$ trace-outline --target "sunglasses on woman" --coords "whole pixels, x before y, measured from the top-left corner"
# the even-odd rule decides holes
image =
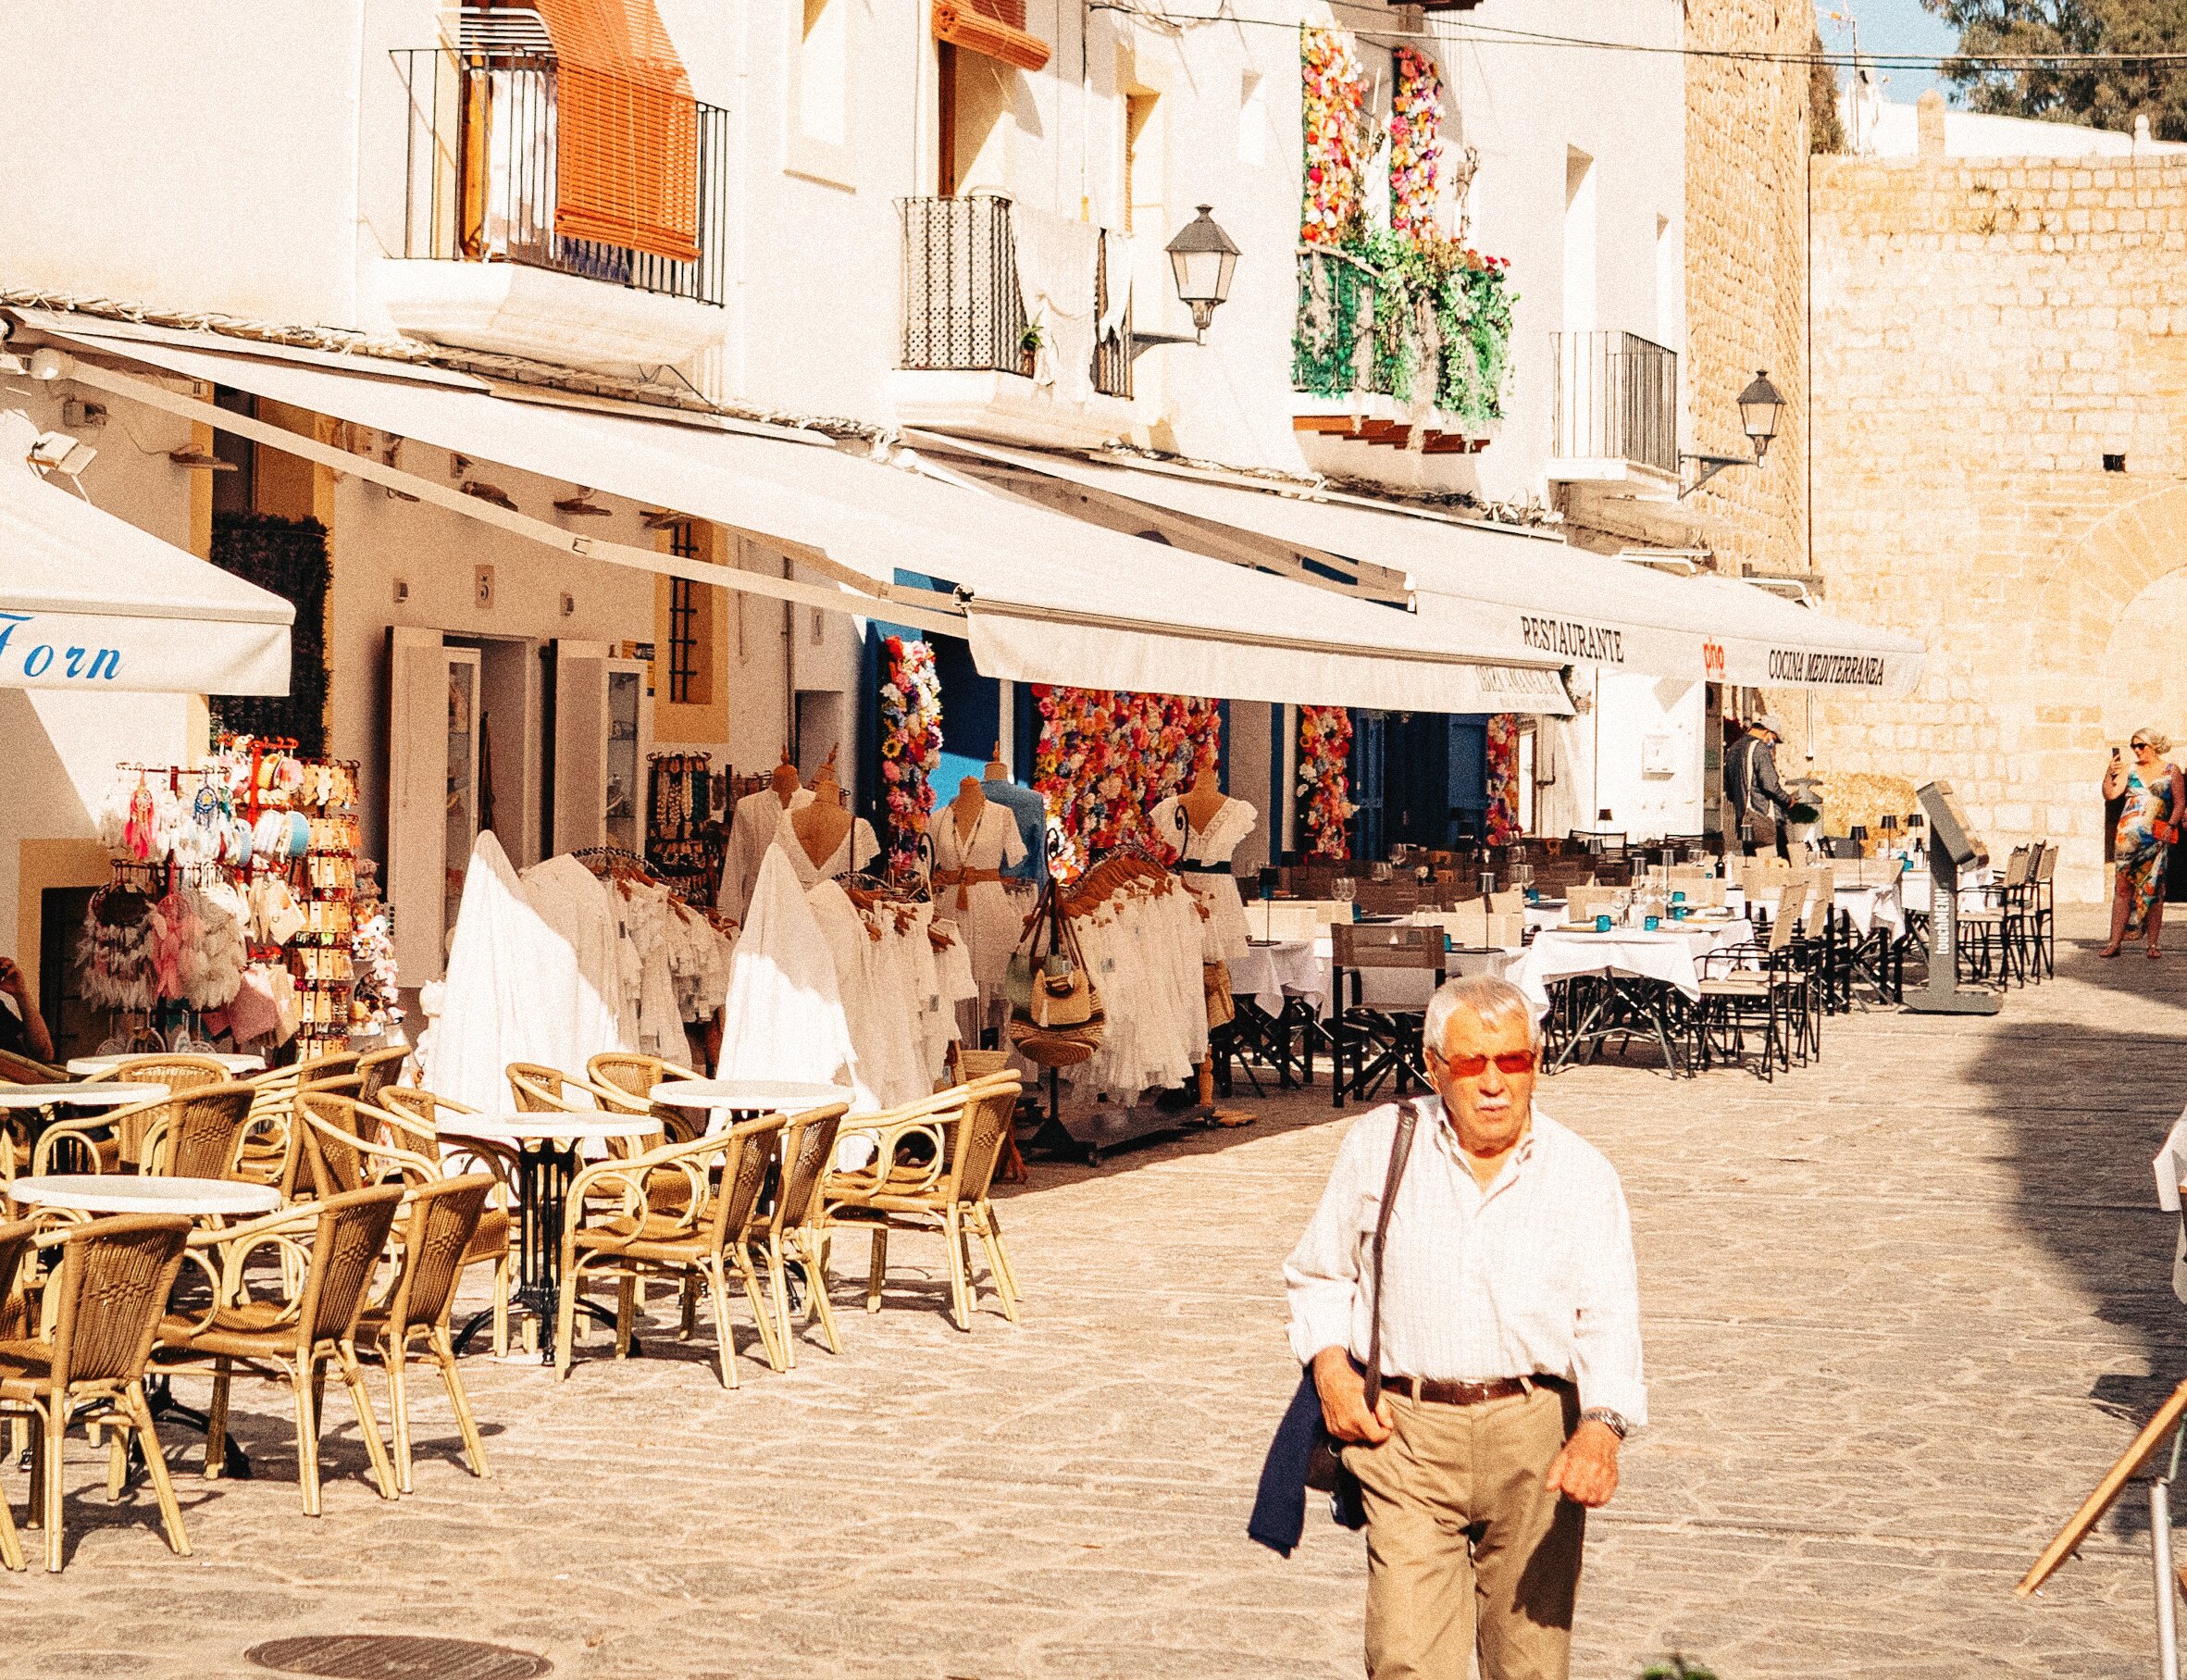
[[[1483,1074],[1491,1061],[1506,1075],[1517,1075],[1535,1070],[1538,1058],[1537,1051],[1529,1050],[1505,1052],[1491,1057],[1480,1054],[1447,1058],[1438,1053],[1435,1056],[1449,1072],[1460,1077],[1476,1077]]]

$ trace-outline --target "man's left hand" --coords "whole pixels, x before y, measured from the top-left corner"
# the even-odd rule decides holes
[[[1608,1504],[1619,1484],[1618,1456],[1621,1440],[1614,1431],[1599,1420],[1584,1420],[1553,1461],[1547,1475],[1547,1487],[1590,1510]]]

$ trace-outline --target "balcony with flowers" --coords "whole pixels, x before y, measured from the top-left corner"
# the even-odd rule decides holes
[[[1395,50],[1387,128],[1367,110],[1366,81],[1352,38],[1341,31],[1302,29],[1304,180],[1293,350],[1294,428],[1321,442],[1377,445],[1436,455],[1475,453],[1496,438],[1504,414],[1514,297],[1507,261],[1480,253],[1445,230],[1448,180],[1443,172],[1442,81],[1434,61],[1408,46]],[[1372,460],[1348,448],[1341,468],[1373,474]],[[1387,195],[1370,189],[1386,173]]]

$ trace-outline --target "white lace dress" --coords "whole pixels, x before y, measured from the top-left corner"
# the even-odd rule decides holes
[[[1191,829],[1183,801],[1173,795],[1157,803],[1150,814],[1154,833],[1165,842],[1181,848],[1180,871],[1184,884],[1209,915],[1202,925],[1202,956],[1207,962],[1240,960],[1248,953],[1249,932],[1240,892],[1234,877],[1226,872],[1237,846],[1253,832],[1259,816],[1256,808],[1246,801],[1227,797],[1208,823],[1198,830]]]
[[[1013,815],[999,803],[988,801],[968,841],[961,838],[952,809],[938,809],[930,820],[929,834],[933,840],[937,915],[953,922],[967,947],[983,1008],[1000,995],[1010,959],[1022,936],[1022,919],[1001,881],[982,881],[958,886],[938,884],[940,876],[963,870],[993,871],[1021,863],[1026,854]]]

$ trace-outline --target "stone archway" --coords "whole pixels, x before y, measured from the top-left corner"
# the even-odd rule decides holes
[[[2138,728],[2152,728],[2179,740],[2187,740],[2187,661],[2181,658],[2181,635],[2187,623],[2187,555],[2182,555],[2182,566],[2156,579],[2127,603],[2115,620],[2095,674],[2103,740],[2122,744]]]

